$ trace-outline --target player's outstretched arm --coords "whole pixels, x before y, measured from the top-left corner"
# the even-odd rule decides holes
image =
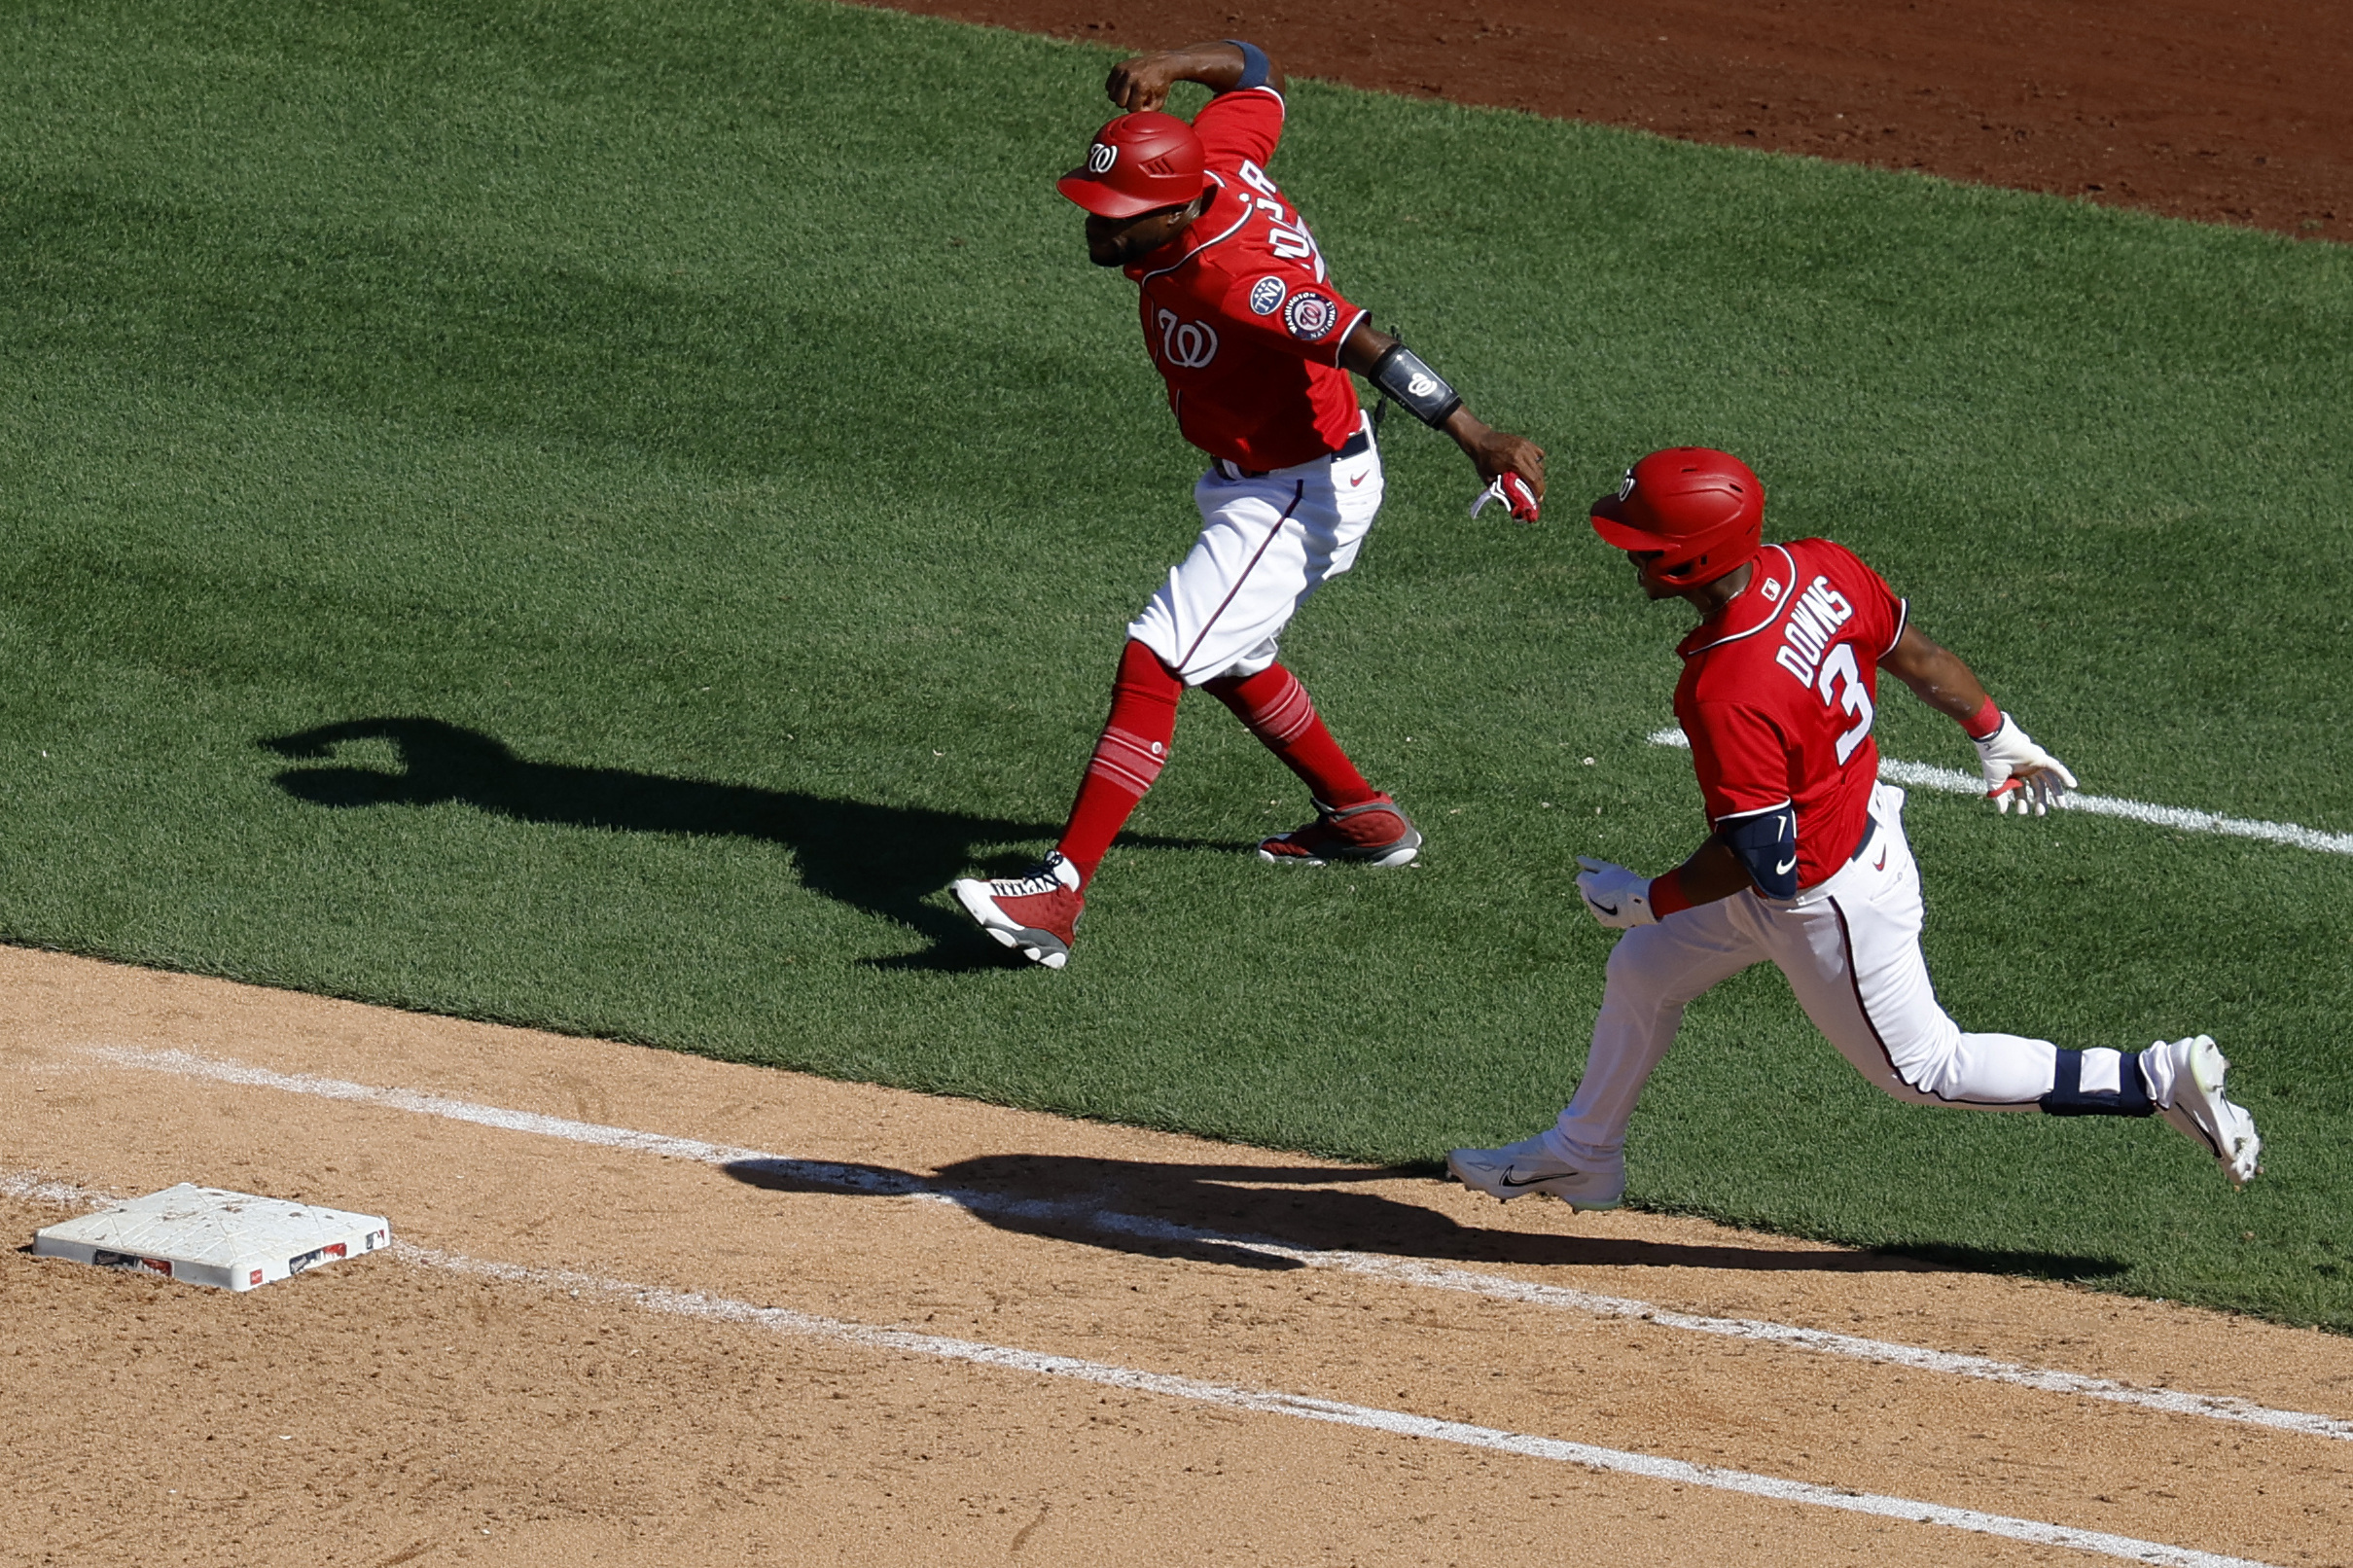
[[[1278,64],[1256,46],[1221,39],[1125,59],[1113,68],[1105,85],[1109,98],[1124,112],[1162,111],[1169,89],[1177,82],[1190,81],[1209,88],[1214,94],[1232,91],[1245,87],[1269,86],[1279,93],[1287,89],[1287,79]]]
[[[1620,929],[1650,923],[1685,909],[1719,902],[1753,885],[1752,873],[1738,855],[1719,837],[1710,837],[1682,866],[1652,879],[1616,864],[1580,855],[1579,889],[1590,913],[1604,926]]]
[[[1488,426],[1471,414],[1454,389],[1396,339],[1373,328],[1369,318],[1360,320],[1341,346],[1340,367],[1367,377],[1423,422],[1449,435],[1470,458],[1482,479],[1499,487],[1497,498],[1505,501],[1515,518],[1535,522],[1545,488],[1544,450],[1526,438]]]
[[[1967,663],[1907,624],[1894,646],[1878,660],[1880,667],[1904,682],[1925,702],[1960,723],[1978,750],[1989,796],[2006,814],[2015,802],[2021,816],[2042,814],[2078,781],[2062,762],[2033,742],[2009,715],[2000,711]]]

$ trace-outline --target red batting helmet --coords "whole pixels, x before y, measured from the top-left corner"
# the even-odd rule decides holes
[[[1703,586],[1750,561],[1760,550],[1765,495],[1760,480],[1743,462],[1729,453],[1706,447],[1675,447],[1650,453],[1629,469],[1618,492],[1593,504],[1590,520],[1596,532],[1613,547],[1631,552],[1661,552],[1661,559],[1650,568],[1652,577],[1684,587]]]
[[[1206,187],[1204,149],[1192,126],[1182,119],[1159,112],[1140,112],[1114,119],[1097,131],[1086,162],[1057,181],[1059,193],[1088,212],[1107,218],[1120,219],[1191,201]]]

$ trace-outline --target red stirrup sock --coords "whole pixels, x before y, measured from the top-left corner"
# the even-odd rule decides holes
[[[1172,739],[1183,683],[1150,649],[1132,639],[1124,647],[1115,683],[1110,713],[1085,775],[1058,849],[1078,870],[1085,883],[1090,880],[1116,836],[1163,767]]]
[[[1278,662],[1250,677],[1221,676],[1203,687],[1227,705],[1250,731],[1308,785],[1317,802],[1338,810],[1370,802],[1377,796],[1330,733],[1303,686],[1287,667]]]

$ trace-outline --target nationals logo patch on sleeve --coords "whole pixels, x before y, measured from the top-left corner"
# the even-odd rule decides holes
[[[1267,275],[1259,279],[1251,289],[1248,300],[1249,307],[1254,314],[1263,316],[1271,314],[1282,304],[1288,294],[1287,285],[1279,276]]]
[[[1328,296],[1312,290],[1304,290],[1292,296],[1283,312],[1284,325],[1294,338],[1309,342],[1320,341],[1337,325],[1339,312],[1334,301]]]

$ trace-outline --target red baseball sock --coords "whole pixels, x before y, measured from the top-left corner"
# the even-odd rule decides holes
[[[1091,879],[1115,837],[1163,767],[1172,738],[1183,683],[1150,649],[1132,639],[1124,646],[1115,683],[1110,713],[1084,778],[1058,849],[1080,872],[1083,886]]]
[[[1345,808],[1373,800],[1376,795],[1325,727],[1302,684],[1280,662],[1249,677],[1223,676],[1205,683],[1205,689],[1217,696],[1309,787],[1315,799],[1329,807]]]

